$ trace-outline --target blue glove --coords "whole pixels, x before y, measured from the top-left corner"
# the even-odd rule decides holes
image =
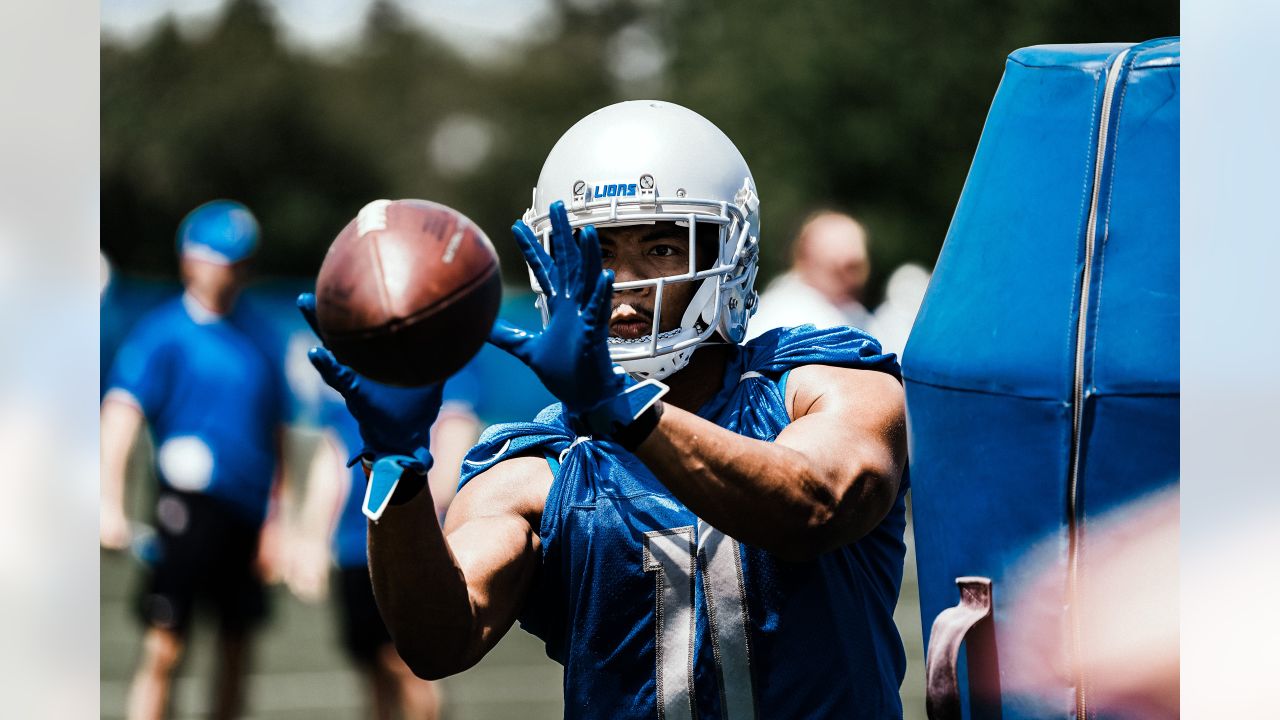
[[[392,387],[372,381],[337,361],[330,351],[322,347],[313,347],[307,355],[326,383],[344,397],[348,411],[357,422],[364,446],[351,461],[366,460],[373,466],[364,506],[365,515],[375,520],[379,518],[403,477],[404,483],[396,500],[411,498],[425,485],[425,476],[433,461],[429,448],[429,433],[442,405],[442,384],[411,388]],[[320,336],[315,316],[315,295],[305,292],[297,298],[298,307],[316,334]]]
[[[518,246],[547,298],[549,320],[543,331],[531,334],[499,318],[488,340],[525,363],[564,406],[570,419],[595,434],[612,435],[631,423],[666,391],[666,386],[653,380],[638,384],[610,359],[607,342],[613,290],[613,271],[603,270],[597,232],[592,225],[583,227],[575,240],[563,202],[557,201],[550,206],[552,259],[527,224],[517,220],[512,229]]]

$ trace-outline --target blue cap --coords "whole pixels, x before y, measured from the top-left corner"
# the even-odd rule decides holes
[[[253,214],[243,204],[229,200],[216,200],[204,204],[189,213],[180,224],[177,236],[178,251],[180,255],[193,257],[210,262],[225,264],[233,264],[249,258],[256,250],[259,238],[259,226]]]

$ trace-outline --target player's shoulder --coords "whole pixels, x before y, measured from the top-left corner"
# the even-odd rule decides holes
[[[545,458],[534,454],[521,454],[504,458],[491,464],[462,483],[451,505],[446,522],[446,533],[461,522],[481,516],[514,515],[522,517],[535,529],[539,527],[549,492],[555,478]]]
[[[879,349],[879,342],[865,331],[855,327],[844,325],[837,325],[826,327],[818,327],[813,324],[801,324],[803,325],[778,327],[766,331],[746,342],[744,347],[760,353],[775,353],[784,352],[801,347],[855,343],[860,344],[869,342]]]
[[[794,420],[820,409],[855,409],[860,412],[877,412],[892,416],[901,415],[905,410],[905,392],[899,380],[889,373],[856,368],[819,364],[809,364],[795,368],[789,375],[784,398],[789,416]]]
[[[510,492],[518,488],[527,487],[531,484],[540,488],[539,496],[545,498],[546,491],[553,479],[553,473],[545,457],[532,453],[525,453],[509,456],[491,464],[467,483],[467,487],[482,486],[498,492]]]
[[[190,323],[180,296],[175,296],[160,303],[142,314],[129,332],[125,343],[153,343],[160,342],[172,337],[175,331],[181,326]]]
[[[144,396],[149,388],[157,388],[169,376],[161,371],[172,363],[176,355],[177,339],[182,334],[174,315],[181,312],[180,300],[170,299],[145,312],[134,324],[119,347],[112,361],[112,370],[108,379],[111,389],[123,390],[134,396],[135,400]]]
[[[226,316],[228,330],[236,334],[248,337],[256,342],[260,339],[264,341],[280,334],[280,313],[269,299],[260,297],[249,293],[244,293],[237,299],[233,308]],[[293,317],[292,304],[288,316]]]
[[[139,319],[138,327],[188,319],[181,294],[175,294],[146,311]]]
[[[746,369],[765,374],[778,374],[806,365],[825,365],[877,371],[900,377],[900,370],[895,354],[884,352],[879,342],[863,330],[848,326],[838,326],[819,328],[811,324],[794,327],[772,329],[747,342],[743,347]]]
[[[487,427],[463,460],[460,479],[460,486],[508,459],[524,456],[555,457],[575,438],[565,423],[561,406],[557,403],[547,407],[531,421],[499,423]]]

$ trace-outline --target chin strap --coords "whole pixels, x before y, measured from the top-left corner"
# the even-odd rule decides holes
[[[701,342],[678,351],[664,350],[656,354],[626,359],[614,359],[614,362],[623,367],[633,378],[661,380],[682,369],[687,365],[694,351],[716,341],[717,334],[713,332]],[[682,327],[658,334],[659,341],[674,340],[669,345],[674,345],[687,339],[699,336],[707,330],[708,326],[699,320],[692,327]],[[638,346],[643,346],[652,342],[652,334],[629,340],[610,336],[607,341],[612,356],[614,350],[626,351]]]

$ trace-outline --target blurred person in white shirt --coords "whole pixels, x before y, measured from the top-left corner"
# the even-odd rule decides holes
[[[805,220],[792,244],[792,267],[772,281],[761,296],[759,308],[749,326],[748,339],[775,328],[813,324],[820,328],[844,325],[865,329],[871,317],[863,302],[863,293],[871,270],[865,228],[850,215],[830,210],[821,210],[813,213]]]
[[[884,351],[902,355],[915,319],[923,300],[931,275],[927,269],[915,263],[905,263],[894,270],[887,283],[884,301],[876,308],[865,329],[880,342]]]

